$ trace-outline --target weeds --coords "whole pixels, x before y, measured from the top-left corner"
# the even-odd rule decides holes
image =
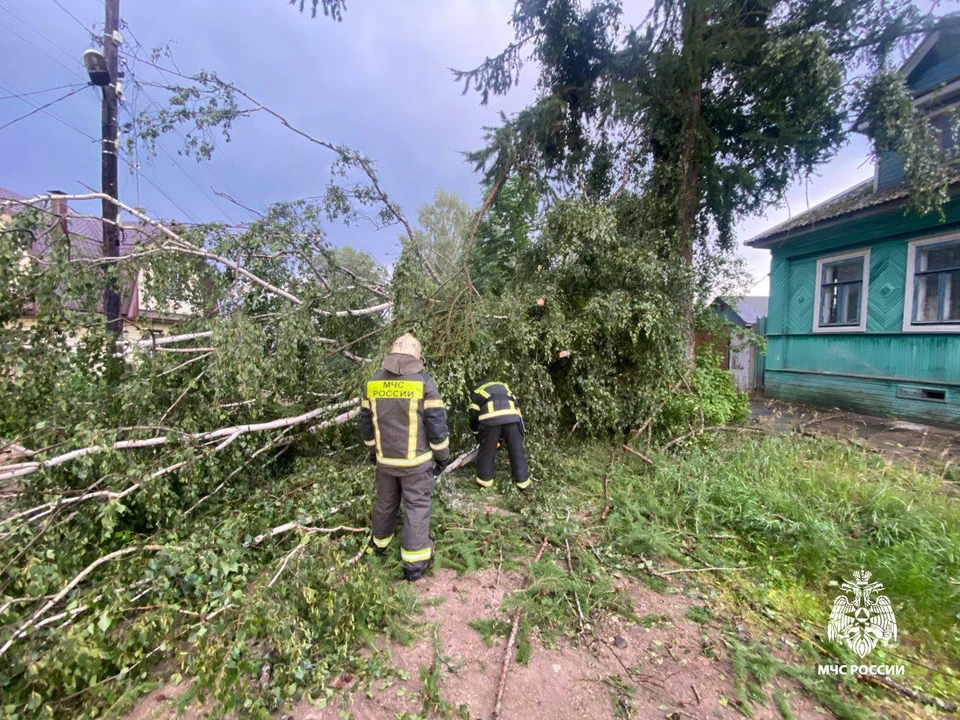
[[[504,621],[492,619],[476,619],[469,622],[470,627],[477,631],[481,639],[487,647],[493,647],[495,644],[495,638],[500,637],[507,638],[510,631],[510,624]]]
[[[633,701],[635,697],[635,691],[634,687],[625,682],[620,676],[612,675],[604,679],[604,684],[608,686],[613,704],[615,717],[627,719],[633,717],[634,707]]]
[[[658,615],[635,616],[627,597],[616,590],[616,574],[630,574],[662,589],[668,583],[647,573],[671,563],[700,566],[756,566],[755,570],[719,575],[676,576],[712,585],[712,601],[692,607],[686,617],[702,625],[720,623],[731,605],[754,623],[822,638],[797,649],[803,664],[791,665],[772,657],[767,649],[728,633],[727,650],[734,665],[737,705],[746,713],[754,702],[771,702],[785,719],[792,712],[777,679],[793,681],[840,718],[859,720],[867,715],[854,701],[866,691],[851,681],[844,698],[837,695],[836,679],[815,676],[815,662],[847,657],[845,650],[822,640],[837,583],[862,564],[886,585],[900,624],[900,646],[875,650],[877,661],[902,661],[929,692],[948,697],[960,691],[954,668],[960,660],[957,608],[960,602],[960,512],[956,500],[940,493],[938,477],[922,475],[842,444],[803,439],[737,437],[691,447],[676,455],[655,454],[653,469],[626,457],[609,476],[610,515],[601,523],[604,476],[611,470],[608,446],[537,446],[531,455],[537,480],[534,495],[521,497],[508,486],[494,494],[476,489],[464,473],[435,502],[434,525],[438,566],[468,572],[502,567],[503,576],[523,570],[523,588],[506,597],[502,610],[522,609],[517,661],[529,660],[534,636],[548,644],[580,632],[578,602],[588,623],[605,613],[617,613],[649,628],[666,620]],[[216,715],[268,716],[307,694],[318,703],[333,702],[352,686],[375,692],[374,681],[393,682],[386,654],[363,652],[386,634],[399,643],[412,642],[417,601],[408,585],[397,582],[401,568],[395,545],[383,556],[348,564],[363,542],[362,536],[313,536],[270,588],[267,583],[299,540],[295,532],[248,547],[249,538],[294,516],[322,516],[324,524],[365,526],[370,508],[370,472],[335,458],[304,463],[252,493],[250,487],[228,488],[184,521],[176,536],[156,538],[175,549],[115,569],[114,584],[123,589],[149,579],[152,613],[125,615],[132,591],[121,590],[116,597],[77,596],[93,605],[88,617],[49,638],[28,673],[20,664],[0,669],[0,688],[32,716],[122,712],[155,684],[152,666],[169,657],[192,685],[180,702],[208,702]],[[440,694],[444,658],[435,632],[433,663],[421,670],[423,714],[456,715]],[[503,620],[476,620],[470,624],[488,646],[510,631]],[[22,594],[44,586],[41,565],[25,567],[19,579]],[[608,682],[618,712],[629,717],[632,694]],[[544,535],[551,543],[539,564],[528,561]],[[715,656],[716,648],[708,642],[703,653]]]

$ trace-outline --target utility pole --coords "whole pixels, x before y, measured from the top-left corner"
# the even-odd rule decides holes
[[[104,55],[110,82],[103,87],[102,112],[102,165],[101,169],[102,193],[118,200],[118,101],[117,84],[119,80],[119,42],[120,0],[105,0],[105,22],[103,40]],[[121,336],[123,325],[120,313],[121,303],[117,273],[119,265],[115,262],[107,262],[107,279],[103,299],[108,334],[112,336],[112,345]],[[118,206],[105,198],[102,202],[103,254],[105,259],[120,257],[120,232],[118,224]],[[110,348],[110,355],[114,355],[114,348]]]

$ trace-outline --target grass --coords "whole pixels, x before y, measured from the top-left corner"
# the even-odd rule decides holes
[[[756,651],[738,650],[742,662],[737,706],[748,709],[752,701],[772,702],[786,718],[790,713],[788,700],[765,691],[775,677],[792,678],[820,703],[844,719],[869,716],[851,698],[874,695],[851,680],[842,680],[844,696],[837,695],[837,684],[809,673],[816,663],[855,660],[843,646],[826,641],[826,624],[839,584],[861,566],[870,570],[892,600],[900,630],[899,645],[874,650],[870,661],[908,664],[910,683],[943,698],[960,695],[960,681],[954,668],[960,665],[960,585],[960,504],[942,491],[943,475],[887,462],[850,444],[791,436],[735,437],[691,447],[676,455],[654,454],[655,469],[625,457],[609,474],[611,513],[602,524],[603,478],[610,470],[610,448],[603,446],[567,447],[542,460],[535,476],[542,479],[532,500],[504,493],[501,503],[516,516],[475,517],[473,528],[490,528],[490,541],[473,561],[476,568],[496,565],[495,538],[504,538],[507,558],[530,558],[540,536],[548,536],[554,549],[570,538],[577,575],[568,574],[560,551],[553,560],[526,569],[527,585],[507,601],[507,607],[523,607],[525,622],[548,641],[559,633],[575,634],[578,622],[572,605],[575,594],[586,608],[630,615],[630,609],[611,587],[612,572],[632,574],[660,590],[668,583],[648,573],[672,566],[753,568],[743,572],[681,576],[712,585],[717,601],[691,609],[690,620],[706,625],[722,614],[745,614],[758,632],[795,633],[815,641],[798,643],[798,664],[762,663]]]
[[[751,586],[760,578],[757,595],[761,600],[825,624],[838,582],[862,566],[872,571],[892,600],[905,635],[943,650],[952,660],[960,660],[960,647],[956,609],[960,603],[960,589],[955,581],[960,574],[960,504],[942,493],[939,479],[891,464],[843,444],[774,436],[761,440],[734,440],[713,448],[696,448],[637,478],[634,470],[622,469],[611,483],[614,509],[601,535],[612,556],[637,557],[641,555],[714,565],[757,565],[749,575]]]
[[[464,573],[497,568],[520,576],[520,586],[503,604],[508,615],[522,609],[518,662],[534,653],[533,636],[548,644],[580,633],[577,604],[587,618],[615,612],[648,628],[663,621],[659,615],[634,616],[628,599],[616,590],[616,575],[633,575],[656,589],[681,581],[709,585],[710,605],[692,607],[687,618],[701,624],[725,626],[727,616],[747,624],[752,637],[788,635],[797,639],[797,656],[792,662],[773,654],[770,647],[727,632],[727,651],[735,667],[736,705],[746,715],[754,703],[771,703],[785,719],[792,716],[783,681],[798,684],[822,706],[849,720],[870,716],[855,698],[876,704],[879,691],[848,681],[816,677],[815,663],[853,658],[845,649],[826,641],[826,623],[838,583],[862,566],[872,571],[893,603],[900,629],[899,645],[874,651],[870,661],[907,663],[909,683],[940,697],[960,696],[960,617],[960,502],[940,492],[943,477],[892,464],[850,445],[807,438],[734,436],[694,445],[676,454],[654,453],[652,468],[627,455],[611,466],[611,448],[605,445],[543,446],[532,458],[535,492],[520,496],[504,476],[491,491],[474,486],[469,470],[447,481],[435,499],[433,526],[438,566]],[[223,711],[267,718],[304,693],[336,703],[346,673],[359,688],[393,676],[386,653],[365,651],[388,636],[401,644],[417,640],[416,597],[400,578],[399,550],[348,565],[364,538],[359,535],[313,536],[270,589],[266,585],[298,540],[295,532],[249,548],[243,540],[297,516],[320,515],[352,498],[350,506],[319,521],[326,526],[367,524],[372,498],[371,471],[344,457],[301,462],[295,472],[274,481],[265,492],[229,491],[184,522],[173,542],[184,549],[157,561],[154,602],[169,604],[170,611],[140,615],[112,634],[82,627],[47,645],[38,677],[0,673],[3,685],[66,714],[121,709],[153,681],[150,664],[174,657],[200,700],[211,700]],[[443,700],[442,681],[446,665],[435,632],[433,662],[421,670],[423,715],[455,716],[462,711]],[[741,572],[655,577],[650,573],[674,567],[752,567]],[[510,632],[506,622],[485,620],[471,623],[487,645]],[[228,602],[239,606],[210,623],[185,623],[181,609],[206,614]],[[607,682],[617,709],[626,716],[631,712],[632,689]],[[83,661],[99,683],[86,689],[74,668]],[[604,479],[609,473],[610,513],[603,523]],[[540,563],[530,564],[544,536],[551,546]],[[91,655],[109,651],[127,656],[91,664]],[[269,682],[261,682],[264,663],[272,666]],[[113,679],[128,664],[135,670]]]

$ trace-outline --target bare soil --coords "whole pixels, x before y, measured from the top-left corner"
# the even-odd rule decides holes
[[[743,718],[735,706],[733,672],[719,628],[700,625],[687,618],[689,608],[705,603],[696,589],[660,594],[631,579],[622,578],[619,588],[630,597],[641,624],[615,616],[602,617],[581,637],[564,638],[549,648],[538,637],[531,638],[532,654],[527,665],[510,664],[503,699],[503,718],[654,718],[670,720]],[[511,614],[500,607],[505,597],[519,587],[520,577],[508,572],[498,579],[495,569],[459,577],[450,570],[440,570],[417,583],[416,590],[424,604],[421,638],[414,646],[382,645],[403,679],[390,678],[363,688],[345,686],[342,696],[324,707],[304,701],[280,716],[294,720],[338,720],[344,716],[365,720],[420,716],[424,713],[424,688],[420,671],[439,667],[439,694],[457,717],[492,718],[505,651],[506,638],[498,636],[489,648],[469,623],[482,618],[510,622]],[[164,720],[175,717],[176,686],[151,692],[127,720]],[[781,683],[775,688],[784,692],[795,718],[826,718],[831,716],[791,685]],[[768,720],[781,717],[771,702],[752,706],[753,718]],[[190,720],[204,716],[196,709],[185,716]],[[439,655],[434,652],[434,632],[439,640]]]
[[[818,409],[764,398],[755,398],[751,404],[754,423],[777,432],[795,432],[824,437],[834,437],[849,441],[880,455],[890,462],[905,462],[923,470],[956,469],[960,464],[960,433],[957,429],[928,425],[886,417],[864,415],[847,411]]]

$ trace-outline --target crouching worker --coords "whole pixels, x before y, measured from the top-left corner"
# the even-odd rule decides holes
[[[477,471],[477,482],[483,487],[489,487],[493,484],[495,457],[501,443],[506,445],[511,470],[515,486],[522,491],[528,490],[532,482],[529,476],[528,460],[524,445],[525,428],[520,408],[507,385],[500,382],[485,382],[473,391],[469,411],[470,428],[476,433],[479,447],[476,463]]]
[[[403,525],[400,543],[405,577],[411,581],[418,580],[432,564],[433,544],[430,533],[431,503],[436,477],[449,462],[449,442],[445,408],[434,380],[423,371],[420,343],[409,333],[396,340],[383,363],[383,369],[367,382],[359,419],[360,433],[370,452],[370,460],[376,464],[376,494],[373,512],[371,545],[376,554],[382,554],[390,544],[396,530],[401,499],[403,508]]]

